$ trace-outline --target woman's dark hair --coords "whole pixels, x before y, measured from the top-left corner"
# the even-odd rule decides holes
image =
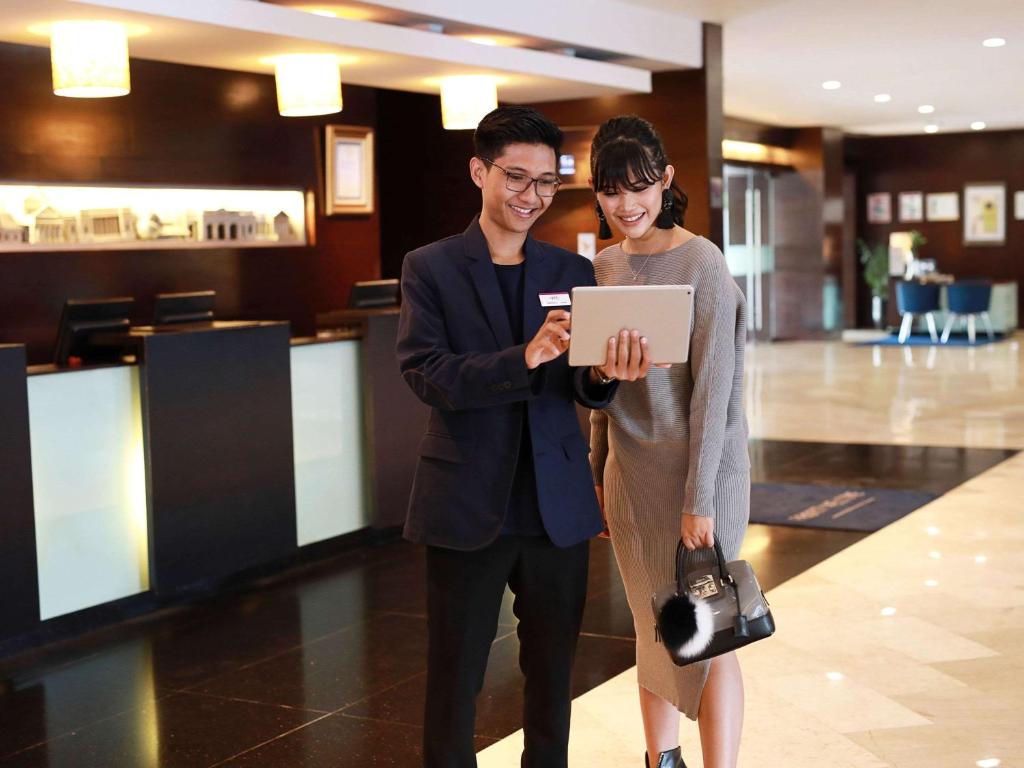
[[[660,137],[651,122],[635,115],[613,117],[600,126],[591,144],[591,175],[595,192],[615,193],[622,189],[639,192],[660,181],[669,162]],[[674,201],[672,219],[682,227],[688,203],[687,197],[673,178],[671,189]]]
[[[557,158],[561,151],[563,134],[559,128],[535,109],[524,106],[510,105],[499,107],[486,115],[478,125],[474,133],[474,144],[475,154],[479,157],[491,159],[498,157],[509,144],[518,143],[547,145],[552,148]]]

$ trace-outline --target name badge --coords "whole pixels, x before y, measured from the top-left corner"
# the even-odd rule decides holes
[[[571,306],[570,294],[565,291],[560,293],[540,293],[539,296],[541,306],[546,307],[554,307]]]

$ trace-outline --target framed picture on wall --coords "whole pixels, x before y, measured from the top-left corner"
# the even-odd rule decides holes
[[[1024,220],[1024,191],[1017,191],[1014,196],[1015,202],[1015,220]]]
[[[876,224],[888,224],[892,222],[891,193],[874,193],[867,196],[867,219],[869,223]]]
[[[325,215],[352,214],[371,214],[374,210],[374,163],[373,130],[367,127],[331,125],[326,127]]]
[[[969,245],[1000,245],[1005,243],[1006,221],[1006,185],[999,183],[967,183],[964,189],[964,244]]]
[[[960,216],[959,203],[959,194],[955,192],[927,194],[926,199],[926,212],[928,221],[958,221]]]
[[[902,192],[898,194],[899,208],[899,222],[919,222],[923,221],[924,215],[924,201],[922,192]]]

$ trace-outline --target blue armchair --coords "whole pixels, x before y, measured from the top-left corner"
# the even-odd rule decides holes
[[[973,344],[976,340],[976,317],[981,317],[990,340],[995,336],[988,311],[990,304],[992,289],[991,280],[966,280],[955,282],[948,287],[947,292],[949,315],[942,334],[942,343],[947,343],[950,334],[958,318],[966,318],[969,342]]]
[[[929,333],[933,343],[938,343],[938,335],[934,316],[934,312],[939,309],[939,286],[935,284],[927,284],[910,281],[900,281],[896,285],[897,308],[902,317],[899,339],[900,344],[906,343],[911,331],[915,315],[924,314],[928,323]]]

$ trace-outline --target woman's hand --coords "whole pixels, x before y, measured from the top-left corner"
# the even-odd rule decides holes
[[[607,355],[605,364],[597,369],[598,373],[606,378],[612,378],[622,381],[634,381],[645,378],[651,365],[651,361],[648,355],[648,343],[646,337],[641,336],[640,331],[623,329],[617,337],[610,337],[607,344]]]
[[[595,491],[598,503],[604,524],[604,528],[598,537],[601,538],[610,539],[610,532],[608,527],[603,490],[603,486],[599,485],[595,485]]]
[[[704,547],[714,547],[714,522],[713,518],[684,513],[682,516],[681,537],[686,550],[693,550]]]

